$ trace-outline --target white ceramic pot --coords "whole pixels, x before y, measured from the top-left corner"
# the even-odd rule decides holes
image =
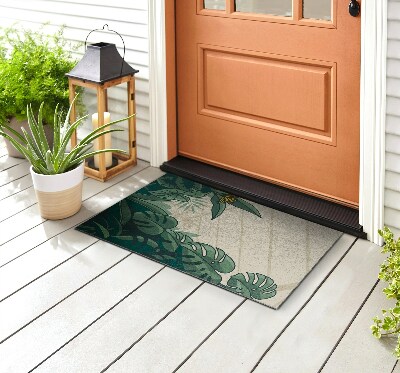
[[[63,219],[72,216],[80,210],[82,202],[82,188],[84,172],[84,161],[78,167],[65,173],[54,175],[45,175],[34,172],[32,166],[31,166],[30,170],[39,206],[41,216],[46,219],[55,220]]]

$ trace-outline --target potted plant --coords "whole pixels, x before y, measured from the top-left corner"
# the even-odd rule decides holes
[[[66,108],[69,106],[69,91],[68,82],[65,78],[65,74],[72,69],[76,62],[72,59],[69,51],[71,48],[63,37],[63,28],[59,29],[57,33],[50,35],[43,34],[42,29],[35,32],[18,27],[0,29],[0,72],[0,124],[5,123],[21,134],[21,127],[27,128],[27,105],[30,104],[34,113],[37,114],[41,103],[46,101],[46,106],[43,110],[42,117],[45,124],[53,125],[53,109],[57,103]],[[8,151],[11,156],[21,157],[22,155],[6,141]],[[50,143],[53,132],[51,126],[45,126],[44,130]],[[78,107],[82,108],[81,101]]]
[[[84,160],[97,154],[105,152],[124,152],[118,149],[106,149],[91,151],[92,141],[105,134],[124,130],[118,129],[105,129],[112,125],[128,119],[126,118],[105,124],[92,131],[80,141],[71,150],[67,151],[73,133],[87,116],[81,117],[70,125],[69,121],[72,104],[65,116],[57,104],[54,114],[53,124],[54,146],[49,146],[44,132],[43,115],[45,105],[41,104],[38,111],[38,115],[36,120],[31,104],[26,108],[29,131],[22,129],[22,135],[6,124],[0,125],[0,135],[9,140],[12,145],[31,163],[31,173],[41,215],[44,218],[54,220],[61,219],[71,216],[80,210],[82,199],[82,188],[84,168]]]
[[[398,358],[400,358],[400,238],[395,239],[393,232],[385,226],[384,229],[379,231],[380,236],[384,239],[384,246],[382,251],[386,256],[384,262],[380,265],[379,279],[387,283],[387,287],[382,290],[388,299],[393,299],[393,307],[388,309],[382,309],[382,317],[377,316],[373,318],[374,323],[371,327],[373,335],[379,339],[385,336],[393,336],[397,338],[397,344],[394,350],[394,355]]]

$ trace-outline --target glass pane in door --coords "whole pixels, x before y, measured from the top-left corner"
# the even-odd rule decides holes
[[[303,0],[303,18],[311,19],[328,20],[328,21],[332,20],[332,0]]]
[[[263,14],[292,17],[292,0],[235,0],[235,11],[238,12],[254,13]]]
[[[226,1],[224,0],[204,0],[204,7],[205,9],[218,10],[226,10]]]

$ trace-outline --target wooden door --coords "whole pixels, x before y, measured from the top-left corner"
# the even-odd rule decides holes
[[[360,17],[349,16],[347,0],[176,0],[177,93],[178,109],[178,150],[179,154],[241,173],[352,206],[358,206],[359,178]]]

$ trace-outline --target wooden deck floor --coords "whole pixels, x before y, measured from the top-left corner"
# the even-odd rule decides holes
[[[0,372],[111,372],[254,372],[287,373],[332,372],[389,373],[399,368],[391,352],[394,341],[377,341],[369,333],[370,320],[387,302],[381,293],[382,285],[375,280],[382,257],[380,248],[368,242],[344,235],[339,242],[323,259],[282,307],[277,311],[265,307],[126,251],[78,232],[73,227],[160,176],[162,172],[142,162],[130,172],[102,184],[87,178],[84,183],[84,206],[77,215],[62,221],[46,221],[40,217],[26,162],[6,157],[4,149],[0,144]]]

